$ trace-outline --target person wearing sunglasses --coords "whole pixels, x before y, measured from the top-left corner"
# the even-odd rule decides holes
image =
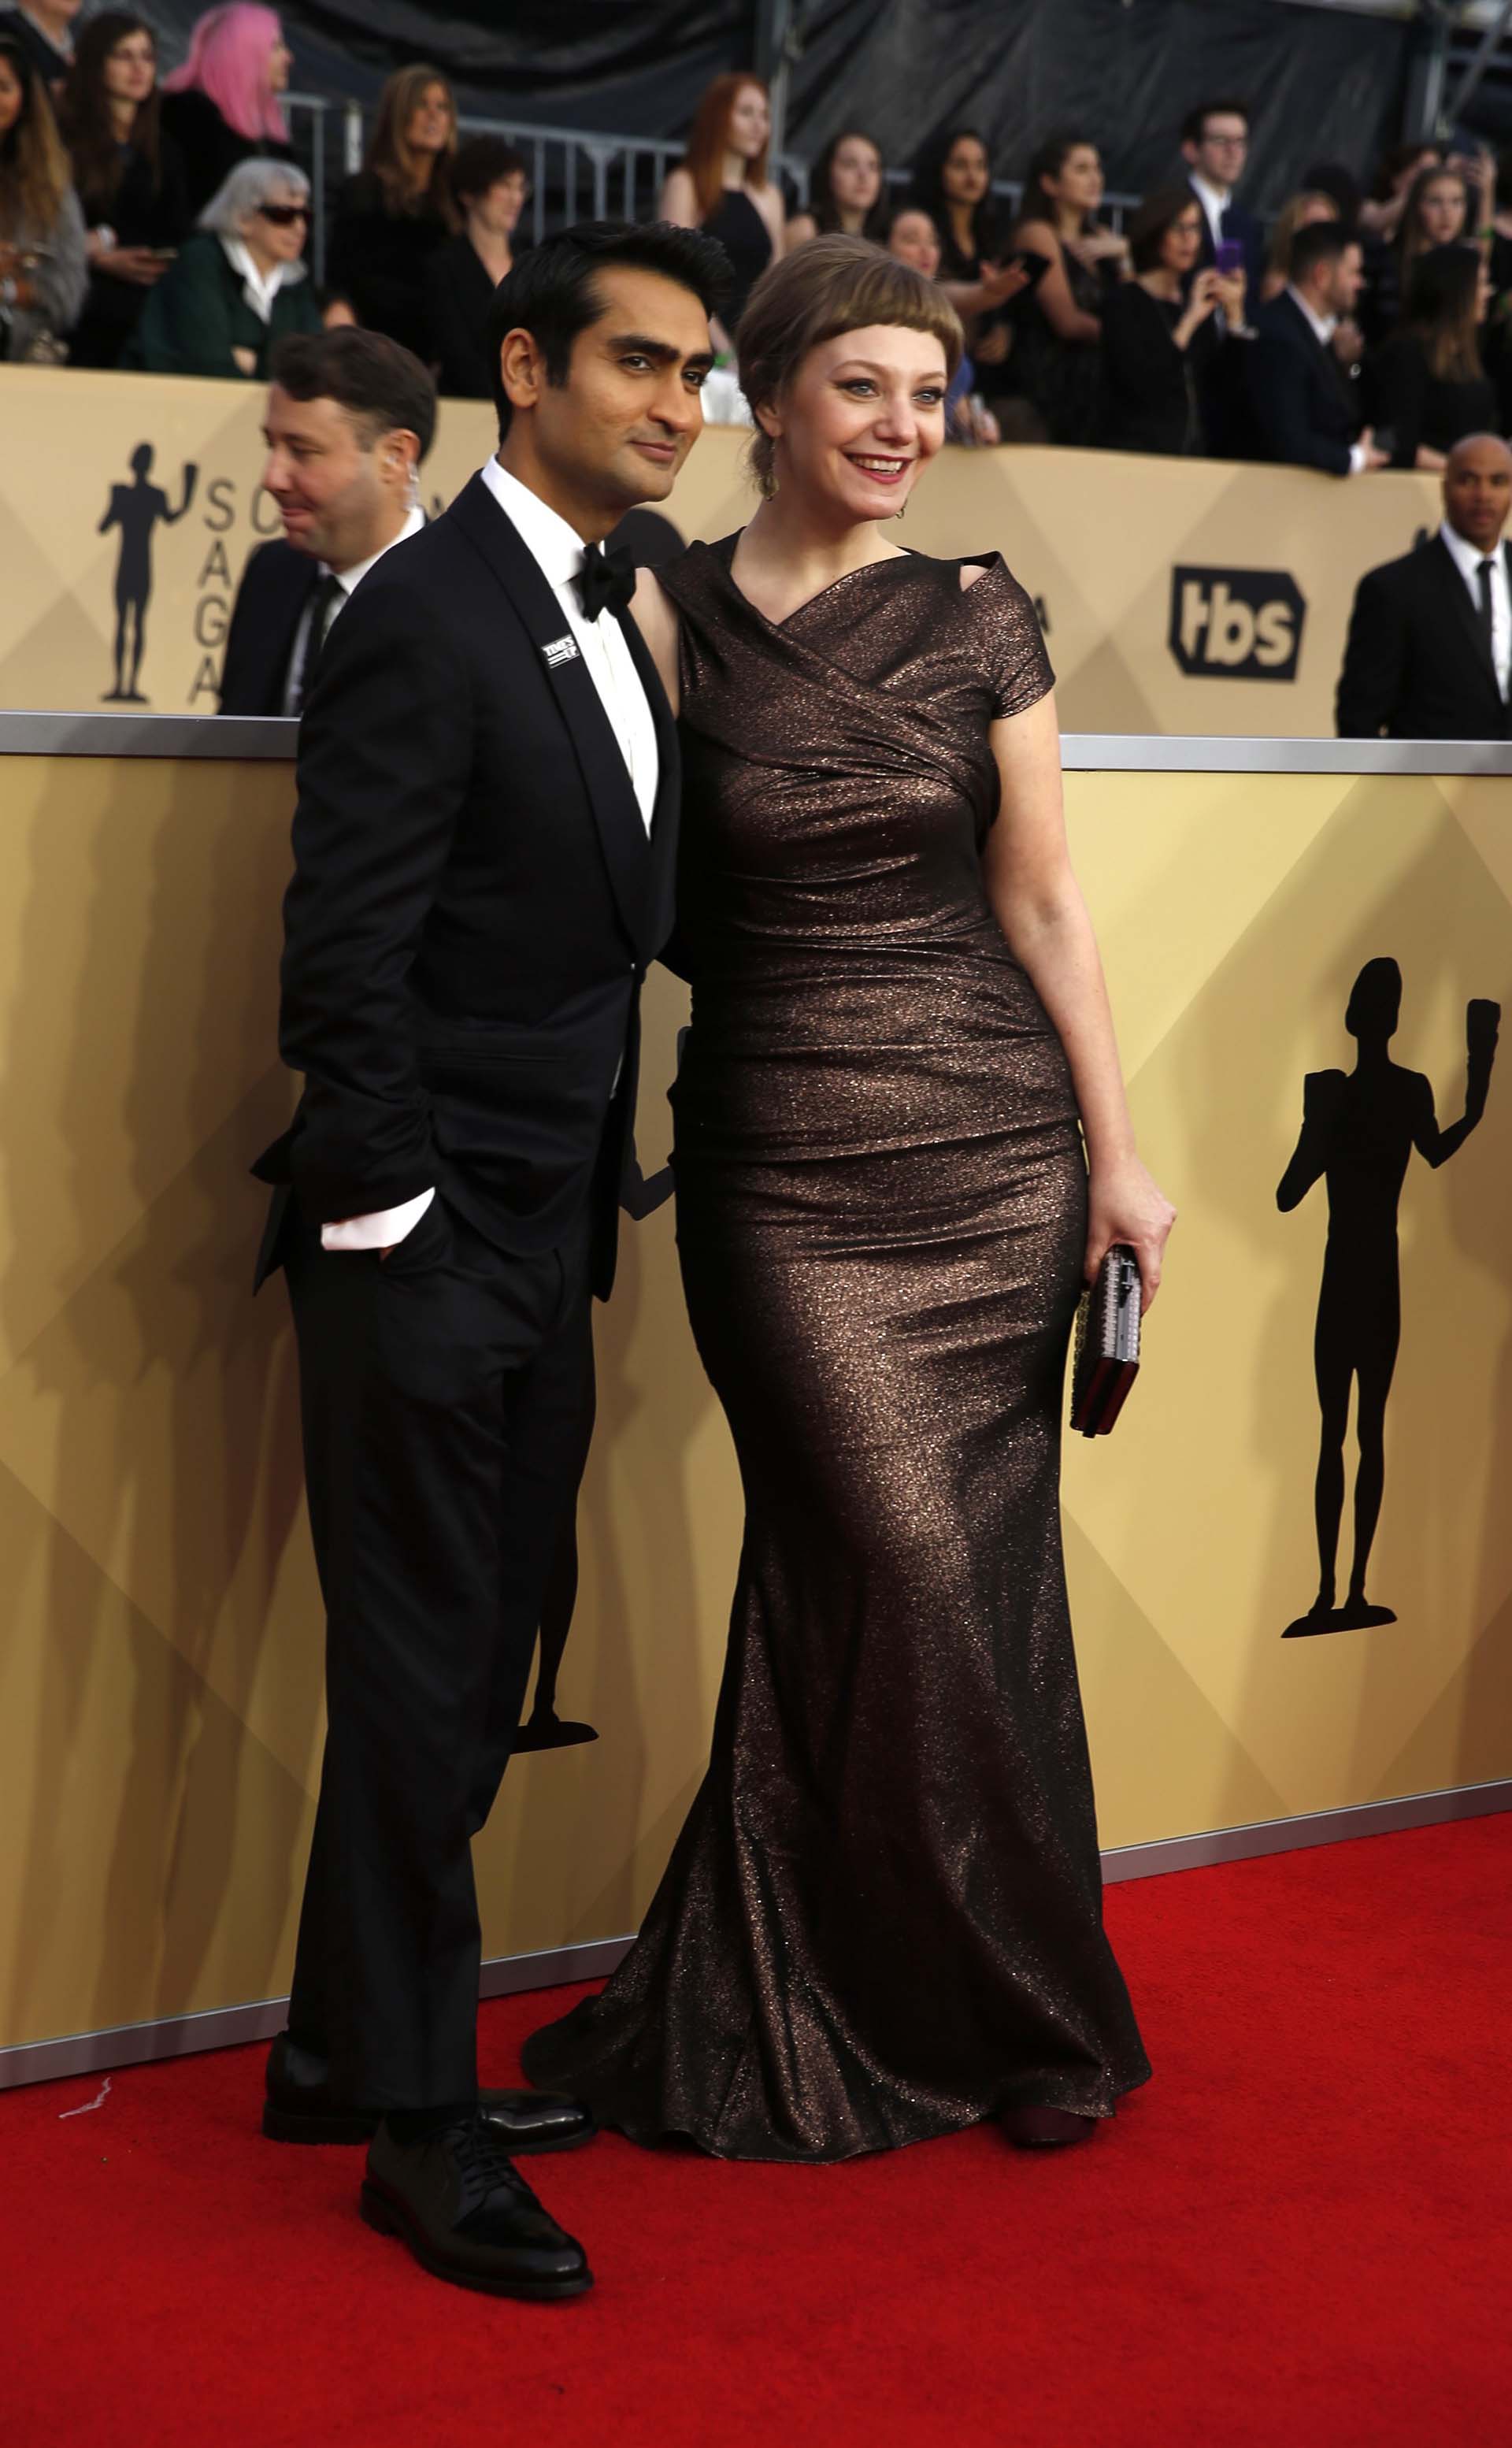
[[[198,228],[148,300],[122,363],[136,370],[265,381],[270,354],[289,335],[318,332],[324,322],[302,262],[310,221],[309,182],[297,167],[272,159],[252,158],[234,168],[201,214]]]

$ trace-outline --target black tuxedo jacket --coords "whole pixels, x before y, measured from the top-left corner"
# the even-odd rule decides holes
[[[1249,349],[1250,401],[1261,456],[1279,463],[1311,467],[1338,475],[1348,474],[1358,422],[1348,383],[1330,349],[1323,346],[1292,298],[1284,293],[1254,315],[1255,337]]]
[[[281,717],[291,655],[302,613],[319,580],[319,564],[280,539],[260,545],[248,560],[236,599],[226,640],[220,697],[220,712],[227,716]]]
[[[616,736],[551,586],[480,476],[440,519],[379,561],[331,630],[301,725],[294,876],[286,899],[279,1050],[306,1085],[293,1128],[254,1168],[264,1180],[289,1183],[311,1224],[392,1208],[433,1185],[500,1249],[528,1253],[556,1247],[591,1201],[596,1291],[612,1283],[616,1214],[636,1091],[638,987],[671,928],[679,776],[675,724],[650,658],[628,613],[623,627],[655,719],[660,775],[650,841]],[[276,1218],[265,1240],[258,1279],[278,1258]]]
[[[1412,553],[1365,574],[1356,592],[1336,698],[1336,718],[1339,736],[1440,739],[1501,739],[1509,736],[1508,709],[1502,698],[1474,601],[1441,537],[1436,536]],[[1512,572],[1512,552],[1505,542],[1500,548],[1504,566]]]

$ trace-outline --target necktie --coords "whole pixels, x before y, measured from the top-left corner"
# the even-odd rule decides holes
[[[329,573],[318,583],[312,598],[311,615],[305,634],[291,709],[296,717],[302,714],[312,686],[334,608],[343,593],[338,578]]]
[[[635,564],[622,551],[605,555],[601,545],[592,543],[584,547],[581,568],[574,578],[586,620],[596,620],[605,608],[617,613],[628,608],[633,593],[637,575]]]
[[[1480,624],[1488,660],[1493,660],[1492,577],[1495,564],[1491,558],[1482,559],[1478,565]]]

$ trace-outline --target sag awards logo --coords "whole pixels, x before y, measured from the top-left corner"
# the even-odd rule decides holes
[[[155,574],[155,544],[159,529],[175,527],[198,505],[202,542],[192,590],[191,626],[196,666],[185,702],[192,709],[207,696],[214,704],[220,693],[220,661],[242,564],[253,546],[283,532],[276,507],[258,484],[250,488],[231,474],[217,474],[201,487],[201,469],[193,461],[182,465],[175,502],[154,479],[156,453],[151,442],[142,442],[130,456],[131,482],[115,484],[96,532],[120,534],[114,583],[115,616],[111,684],[103,694],[104,702],[144,705],[153,701],[142,686]]]
[[[1295,678],[1307,606],[1291,574],[1273,570],[1245,570],[1179,566],[1173,569],[1168,643],[1175,660],[1187,677],[1292,681]]]

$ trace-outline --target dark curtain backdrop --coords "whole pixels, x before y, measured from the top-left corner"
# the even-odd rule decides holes
[[[810,0],[790,100],[789,148],[808,156],[849,122],[872,128],[892,164],[906,163],[937,129],[968,122],[987,137],[998,176],[1018,177],[1032,147],[1046,132],[1075,127],[1100,143],[1113,189],[1138,193],[1174,169],[1179,119],[1196,99],[1229,91],[1248,98],[1255,119],[1248,198],[1264,211],[1292,192],[1310,162],[1332,157],[1364,173],[1397,132],[1412,28],[1407,23],[1269,0]],[[283,10],[299,86],[370,101],[390,68],[417,58],[431,58],[454,82],[465,109],[539,124],[652,136],[681,134],[707,78],[755,59],[756,0],[470,0],[440,8],[413,0],[289,0]],[[197,10],[176,0],[153,9],[175,59]]]

